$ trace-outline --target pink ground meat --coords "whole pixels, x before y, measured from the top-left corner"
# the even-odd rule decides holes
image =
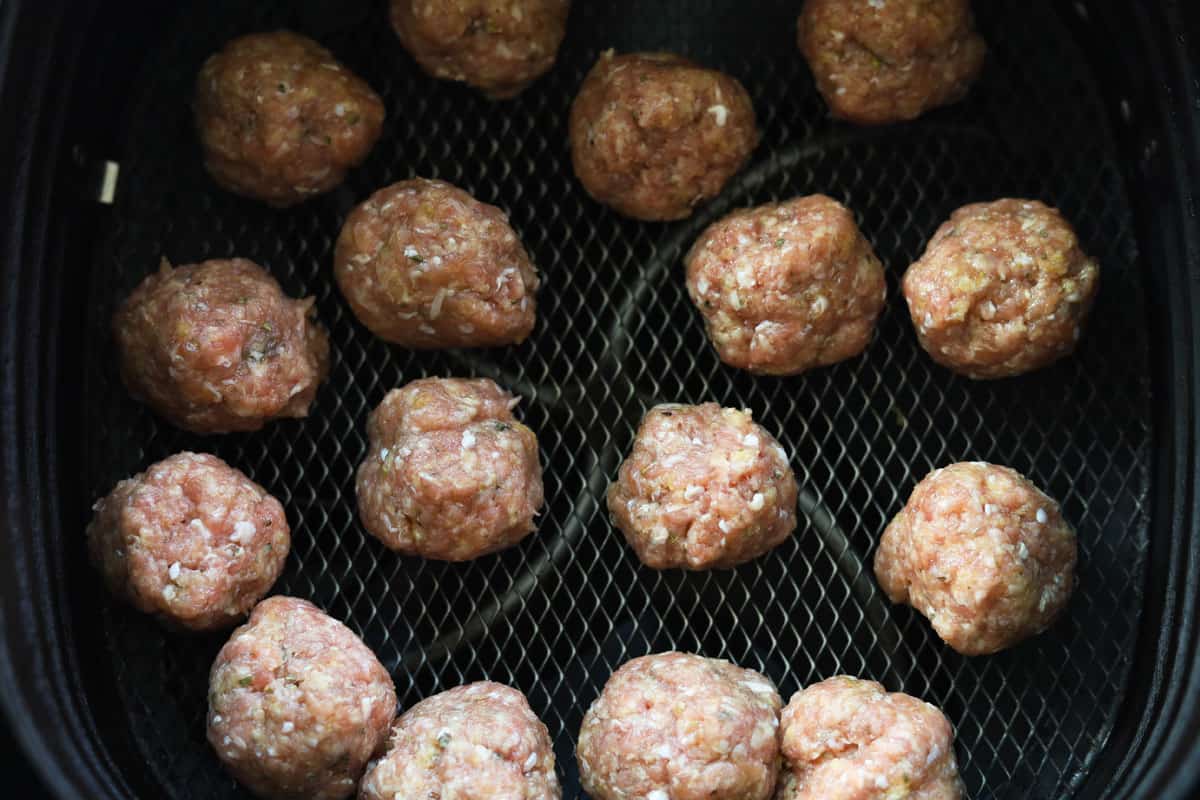
[[[194,108],[197,127],[209,173],[223,188],[280,207],[292,205],[341,184],[347,170],[363,161],[381,134],[384,115],[383,103],[367,84],[344,68],[326,49],[310,39],[286,30],[239,37],[206,61],[197,78]]]
[[[953,731],[946,717],[935,707],[903,693],[889,693],[877,683],[841,675],[816,684],[794,695],[781,715],[783,767],[775,800],[958,800],[964,795],[953,750]]]
[[[87,532],[89,554],[111,591],[141,611],[153,614],[170,626],[209,631],[236,624],[269,589],[283,569],[290,547],[290,531],[281,504],[260,486],[215,456],[184,452],[158,462],[144,472],[117,484],[111,493],[96,504]]]
[[[381,748],[396,711],[396,696],[390,676],[371,651],[352,631],[305,600],[278,595],[257,604],[247,624],[237,629],[219,653],[211,669],[207,723],[207,739],[228,771],[241,783],[258,796],[275,800],[337,800],[351,795],[370,758]]]
[[[1082,251],[1076,234],[1059,212],[1036,201],[1004,199],[961,207],[938,229],[921,259],[914,263],[904,275],[903,289],[921,344],[936,362],[971,378],[986,379],[1018,375],[1047,365],[1073,352],[1097,291],[1100,265]]]
[[[877,318],[884,305],[886,286],[882,266],[847,208],[822,194],[736,211],[710,226],[696,241],[686,259],[688,293],[702,315],[710,338],[723,362],[759,374],[792,375],[859,355],[870,342]]]
[[[390,5],[391,23],[402,44],[427,73],[439,78],[466,82],[495,99],[511,98],[552,67],[565,32],[570,0],[392,0]]]
[[[819,90],[834,116],[861,124],[878,124],[914,119],[930,109],[960,100],[982,70],[987,48],[982,38],[976,33],[969,0],[806,0],[798,22],[798,44],[812,71]]]
[[[440,798],[458,800],[559,800],[561,794],[550,736],[544,724],[535,716],[523,694],[505,685],[484,681],[451,689],[415,704],[396,720],[387,753],[369,769],[360,786],[359,800],[380,800]]]
[[[535,530],[534,517],[545,500],[535,433],[512,417],[517,400],[488,379],[420,379],[389,393],[368,420],[369,453],[358,470],[356,486],[360,517],[366,529],[392,549],[407,554],[452,561],[467,560],[512,546]]]
[[[746,413],[709,403],[698,406],[663,404],[650,409],[637,433],[633,447],[608,491],[607,502],[611,517],[644,564],[657,569],[680,567],[694,570],[731,567],[762,555],[785,540],[795,529],[798,486],[781,445]]]
[[[577,756],[583,788],[593,800],[765,800],[772,795],[779,766],[779,713],[782,703],[774,684],[762,674],[722,661],[674,651],[637,658],[625,663],[610,677],[601,694],[586,713],[578,739]]]
[[[538,276],[530,257],[501,209],[480,202],[464,191],[442,181],[416,179],[398,182],[377,192],[349,214],[335,248],[335,278],[358,319],[379,338],[411,348],[488,347],[519,343],[529,335],[535,323]]]
[[[158,272],[145,278],[117,311],[113,323],[122,377],[131,394],[176,426],[201,434],[256,430],[272,419],[306,416],[317,389],[328,373],[329,343],[325,329],[314,319],[313,298],[298,300],[285,296],[276,280],[255,263],[245,259],[214,260],[173,268],[164,260]]]
[[[669,53],[638,53],[615,55],[611,50],[604,53],[586,77],[570,110],[569,132],[572,160],[577,177],[591,196],[627,216],[644,220],[674,220],[688,217],[696,206],[717,195],[729,179],[743,167],[760,139],[749,94],[736,79]]]
[[[994,654],[1046,629],[1064,609],[1074,587],[1077,548],[1075,532],[1063,518],[1058,504],[1013,469],[979,462],[960,463],[936,470],[916,485],[906,505],[885,530],[874,563],[876,577],[892,602],[909,604],[926,616],[939,636],[954,649],[966,655]]]

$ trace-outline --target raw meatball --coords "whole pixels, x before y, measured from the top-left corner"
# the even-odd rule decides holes
[[[417,380],[389,393],[368,420],[369,454],[358,470],[356,486],[360,517],[366,529],[390,548],[406,554],[451,561],[468,560],[512,546],[535,530],[534,517],[544,502],[542,476],[535,434],[511,415],[517,400],[488,379],[428,379]]]
[[[164,259],[158,273],[146,277],[116,313],[113,324],[123,379],[130,393],[176,426],[201,434],[257,430],[271,419],[306,416],[317,389],[328,373],[329,343],[325,330],[315,321],[312,298],[297,300],[285,296],[277,282],[261,267],[247,259],[215,260],[174,268]]]
[[[616,56],[612,50],[605,52],[586,77],[570,110],[569,137],[575,174],[592,197],[627,216],[645,220],[676,220],[689,216],[695,206],[717,195],[728,180],[745,164],[759,140],[753,107],[745,88],[733,78],[669,53],[639,53]]]
[[[631,453],[621,465],[616,482],[608,489],[607,502],[612,519],[645,565],[658,569],[678,567],[696,570],[731,567],[764,554],[787,538],[796,526],[797,483],[781,445],[751,418],[750,412],[722,408],[713,402],[698,406],[663,404],[650,409],[637,433]]]
[[[210,674],[207,738],[222,762],[238,781],[260,797],[282,800],[335,800],[351,795],[370,758],[384,742],[397,705],[392,679],[373,653],[352,631],[305,600],[278,596],[263,600],[219,652]]]
[[[535,323],[535,295],[539,281],[529,256],[501,209],[480,202],[464,191],[442,181],[415,179],[397,183],[377,192],[350,213],[335,248],[335,278],[358,319],[378,337],[411,348],[487,347],[517,343],[527,338]]]
[[[384,115],[383,103],[367,84],[343,67],[329,51],[310,39],[286,30],[239,37],[205,62],[196,82],[194,112],[207,168],[216,182],[231,192],[259,199],[275,207],[287,207],[341,184],[348,169],[362,162],[380,136]]]
[[[903,510],[895,517],[883,534],[874,562],[876,577],[892,602],[909,604],[926,616],[939,636],[954,649],[966,655],[991,654],[1045,630],[1064,608],[1073,589],[1077,549],[1075,532],[1061,515],[1059,505],[1013,469],[979,462],[955,464],[935,471],[918,483]]]
[[[1016,375],[1043,367],[1073,352],[1096,292],[1100,270],[1096,261],[1084,254],[1074,231],[1058,211],[1036,201],[1006,199],[961,207],[938,229],[922,257],[907,270],[902,286],[921,344],[937,363],[976,380]]]
[[[982,69],[987,45],[975,31],[969,0],[806,0],[798,24],[799,46],[812,71],[818,88],[834,116],[861,124],[879,124],[914,119],[929,110],[961,100]]]
[[[558,800],[562,794],[555,772],[555,759],[547,727],[536,717],[522,693],[505,685],[484,681],[452,689],[417,703],[396,720],[387,754],[369,769],[359,789],[359,800],[416,800],[420,798],[444,798],[455,800]]]
[[[238,470],[212,455],[183,452],[156,463],[143,473],[118,483],[111,493],[94,505],[94,516],[87,529],[89,554],[111,591],[143,612],[154,614],[169,625],[202,631],[227,627],[240,620],[271,587],[283,569],[290,547],[290,532],[281,504]]]
[[[859,355],[870,341],[887,293],[881,264],[847,208],[822,194],[736,211],[710,226],[695,243],[686,258],[688,292],[704,318],[706,329],[723,362],[758,374],[793,375]]]
[[[785,762],[775,800],[877,800],[909,798],[916,800],[958,800],[964,795],[953,750],[953,730],[940,709],[906,694],[888,692],[878,683],[841,675],[816,684],[794,695],[782,714],[782,750]]]
[[[779,766],[779,714],[782,702],[772,681],[761,674],[723,661],[675,651],[632,659],[614,673],[584,717],[576,748],[582,787],[593,800],[763,800],[771,797]]]
[[[552,67],[565,30],[570,0],[397,0],[391,0],[391,23],[403,45],[426,72],[438,78],[461,81],[480,89],[494,99],[508,98],[516,95]]]

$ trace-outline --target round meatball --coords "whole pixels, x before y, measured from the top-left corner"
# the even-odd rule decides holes
[[[535,434],[511,414],[517,400],[488,379],[420,379],[389,393],[368,420],[369,453],[357,472],[356,486],[360,516],[365,529],[390,548],[405,554],[450,561],[468,560],[512,546],[534,531],[534,519],[545,499]]]
[[[1047,629],[1064,608],[1073,589],[1077,551],[1076,534],[1062,516],[1059,505],[1013,469],[979,462],[955,464],[935,471],[918,483],[903,510],[893,519],[882,536],[874,564],[876,577],[892,602],[909,604],[927,617],[940,638],[964,655],[991,654]]]
[[[1035,201],[1006,199],[961,207],[936,232],[921,259],[907,269],[902,286],[921,344],[937,363],[974,379],[990,379],[1017,375],[1049,365],[1073,351],[1097,290],[1099,274],[1098,262],[1084,254],[1074,231],[1058,211]]]
[[[886,798],[919,798],[923,800],[959,800],[964,794],[953,750],[953,729],[943,713],[936,707],[903,693],[889,693],[877,682],[841,676],[820,682],[794,695],[781,715],[784,766],[775,800],[882,800]]]
[[[282,800],[335,800],[351,795],[369,760],[383,743],[398,705],[391,677],[372,652],[352,631],[305,600],[277,595],[257,604],[247,623],[237,629],[219,652],[210,674],[207,738],[222,762],[237,780],[260,797]]]
[[[217,183],[228,190],[279,207],[290,206],[340,185],[348,169],[362,162],[380,136],[384,117],[384,104],[366,83],[344,68],[329,51],[310,39],[286,30],[239,37],[205,62],[197,78],[194,111],[207,169]]]
[[[335,278],[358,319],[379,338],[410,348],[489,347],[522,342],[534,328],[538,276],[529,256],[501,209],[480,202],[464,191],[442,181],[417,179],[399,182],[375,193],[349,215],[335,247]]]
[[[624,664],[610,677],[601,694],[585,714],[577,745],[577,757],[583,790],[595,800],[765,800],[771,796],[779,768],[779,714],[782,703],[774,683],[760,673],[738,667],[726,661],[675,652],[639,657]]]
[[[551,68],[565,33],[570,0],[398,0],[391,0],[391,23],[403,45],[425,71],[437,78],[462,81],[481,90],[494,99],[512,98]]]
[[[144,279],[116,313],[113,324],[122,377],[130,393],[176,426],[199,434],[257,430],[271,419],[306,416],[317,389],[328,373],[329,343],[325,330],[315,321],[312,298],[297,300],[285,296],[277,282],[258,265],[246,259],[214,260],[174,268],[164,259],[158,272]]]
[[[913,119],[929,110],[961,100],[982,69],[987,49],[984,40],[975,31],[969,0],[806,0],[798,22],[799,46],[814,75],[818,89],[835,117],[861,124],[880,124]]]
[[[752,420],[750,412],[723,408],[712,402],[697,406],[662,404],[650,409],[638,430],[631,453],[620,466],[617,480],[608,489],[607,502],[612,519],[645,565],[658,569],[678,567],[695,570],[731,567],[760,556],[784,541],[795,530],[798,486],[783,449],[772,436]]]
[[[551,740],[545,725],[536,717],[522,693],[505,685],[484,681],[461,686],[423,700],[400,716],[393,727],[388,752],[367,771],[359,790],[359,800],[383,800],[429,798],[454,798],[458,800],[557,800],[561,797]]]
[[[703,317],[706,328],[722,362],[757,374],[794,375],[858,355],[867,347],[887,294],[883,268],[847,208],[822,194],[736,211],[710,226],[693,245],[686,259],[688,293]]]
[[[759,140],[753,107],[745,88],[733,78],[669,53],[639,53],[616,56],[612,50],[605,52],[586,77],[572,105],[569,120],[569,138],[575,174],[592,197],[627,216],[644,220],[678,220],[690,215],[694,207],[718,194],[726,183],[745,164]]]
[[[141,611],[153,614],[170,626],[202,631],[228,627],[239,621],[272,586],[283,569],[290,547],[290,531],[281,504],[261,487],[214,455],[182,452],[157,463],[144,472],[118,483],[110,494],[96,503],[87,532],[89,555],[111,591]]]

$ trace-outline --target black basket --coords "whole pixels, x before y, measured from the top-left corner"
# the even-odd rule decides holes
[[[796,2],[576,2],[556,68],[515,100],[494,104],[468,88],[427,78],[400,47],[378,2],[220,2],[177,11],[146,2],[115,12],[94,4],[18,3],[1,11],[3,109],[31,109],[0,124],[0,164],[12,165],[2,291],[3,516],[1,692],[19,738],[62,797],[245,798],[203,739],[207,670],[226,635],[177,635],[110,599],[86,563],[82,535],[91,503],[125,476],[183,448],[213,452],[245,471],[286,505],[294,546],[276,592],[309,598],[360,634],[393,674],[402,705],[485,676],[522,689],[553,735],[566,797],[580,796],[573,744],[584,711],[618,664],[666,648],[702,652],[766,672],[785,694],[839,672],[874,678],[942,706],[956,728],[958,760],[971,798],[1186,797],[1196,778],[1200,675],[1196,649],[1200,562],[1194,502],[1197,230],[1188,216],[1200,152],[1187,15],[1137,4],[976,2],[979,25],[991,48],[984,74],[965,102],[902,125],[861,129],[831,121],[795,45]],[[265,264],[293,296],[312,294],[333,341],[333,370],[308,419],[278,422],[255,434],[197,437],[175,430],[129,399],[118,378],[107,325],[117,302],[165,256],[178,264],[237,255]],[[889,605],[869,570],[877,539],[916,481],[933,467],[967,458],[1012,465],[1060,500],[1080,536],[1080,585],[1064,618],[1047,633],[996,657],[964,658],[945,647],[917,613]],[[389,389],[424,375],[490,376],[522,398],[519,414],[539,436],[548,499],[536,534],[507,552],[460,565],[398,557],[364,532],[355,515],[354,470],[366,452],[365,417]],[[794,379],[755,378],[719,363],[683,288],[681,257],[700,229],[732,208],[819,191],[851,207],[886,267],[890,298],[865,356]],[[500,350],[418,353],[384,345],[358,324],[332,282],[332,244],[350,208],[376,188],[414,175],[443,178],[506,210],[542,273],[537,330],[524,345]],[[897,282],[939,223],[961,204],[1003,196],[1035,197],[1062,209],[1102,268],[1100,296],[1075,357],[1015,380],[971,382],[934,365],[918,345]],[[285,212],[219,191],[202,170],[188,103],[200,63],[233,35],[281,26],[316,37],[384,96],[389,116],[379,146],[338,190]],[[675,51],[736,76],[750,89],[764,137],[748,168],[689,220],[668,225],[628,221],[590,200],[572,175],[566,139],[566,113],[585,72],[605,48]],[[644,412],[658,401],[706,402],[749,408],[787,449],[801,485],[799,531],[777,550],[736,570],[692,573],[644,569],[611,524],[602,498]],[[97,202],[104,180],[116,172],[115,203]]]

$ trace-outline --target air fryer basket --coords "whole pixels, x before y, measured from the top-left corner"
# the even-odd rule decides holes
[[[76,193],[57,208],[78,221],[66,271],[47,275],[61,305],[17,311],[5,347],[21,341],[21,314],[37,313],[29,330],[54,320],[48,385],[33,397],[56,421],[46,471],[58,477],[34,492],[48,509],[58,565],[41,584],[31,570],[21,588],[61,638],[60,668],[85,714],[17,727],[49,776],[65,793],[71,778],[63,762],[74,754],[95,780],[91,796],[248,797],[217,764],[204,739],[207,669],[225,637],[172,634],[110,599],[84,561],[82,531],[90,504],[120,479],[182,448],[214,452],[261,483],[286,505],[294,542],[285,573],[273,591],[309,598],[350,625],[391,669],[402,705],[485,676],[522,689],[554,738],[565,797],[580,796],[573,742],[585,708],[626,659],[672,648],[725,658],[764,671],[784,693],[841,672],[878,679],[945,709],[957,732],[957,754],[970,797],[1130,797],[1161,764],[1138,762],[1168,713],[1186,729],[1196,710],[1181,700],[1167,709],[1172,667],[1195,655],[1173,626],[1189,631],[1198,591],[1178,560],[1197,557],[1182,503],[1190,496],[1190,396],[1166,377],[1192,379],[1189,311],[1166,263],[1184,265],[1139,208],[1165,139],[1135,154],[1137,95],[1116,95],[1119,51],[1095,49],[1115,19],[1085,3],[975,2],[980,28],[991,46],[984,76],[965,102],[909,124],[860,129],[831,121],[793,42],[797,2],[576,2],[555,70],[514,101],[497,103],[420,73],[387,26],[381,3],[210,2],[180,13],[147,8],[123,33],[97,36],[92,58],[121,51],[129,82],[120,91],[122,113],[107,123],[78,100],[74,120],[92,123],[110,134],[72,138],[74,160],[59,181]],[[334,344],[332,374],[307,419],[276,422],[259,433],[203,438],[179,432],[129,399],[116,373],[107,324],[118,301],[165,256],[176,263],[247,256],[269,268],[290,295],[313,295]],[[888,604],[869,569],[877,538],[917,481],[936,465],[986,459],[1018,468],[1061,501],[1081,546],[1078,589],[1065,617],[1046,634],[999,656],[965,659],[942,645],[919,614]],[[708,343],[682,284],[681,256],[701,229],[730,209],[808,193],[825,192],[851,207],[888,271],[889,298],[876,337],[863,357],[791,380],[753,377],[721,365]],[[392,387],[422,376],[489,376],[522,397],[519,413],[539,437],[548,499],[537,532],[514,550],[458,565],[397,556],[366,534],[355,516],[354,470],[364,455],[366,415]],[[412,176],[440,177],[504,208],[541,270],[538,328],[522,346],[488,351],[413,352],[375,340],[353,317],[332,283],[332,244],[351,207],[380,186]],[[919,347],[897,284],[934,229],[959,204],[1004,196],[1036,197],[1060,208],[1103,266],[1099,298],[1076,356],[1035,374],[996,382],[970,382],[934,365]],[[386,98],[388,121],[377,149],[340,189],[288,211],[276,211],[218,190],[201,168],[189,108],[192,83],[203,58],[242,32],[289,27],[317,38]],[[571,174],[565,127],[569,104],[585,72],[602,50],[670,49],[735,75],[750,89],[764,137],[748,168],[688,221],[660,225],[627,221],[590,200]],[[641,566],[608,519],[603,493],[651,404],[714,401],[751,410],[790,454],[802,488],[797,535],[770,554],[730,572],[655,572]],[[105,157],[119,166],[112,207],[94,204],[93,182]],[[28,681],[14,668],[6,700],[20,722]],[[22,475],[16,427],[6,431],[6,476]],[[77,739],[42,750],[47,723]],[[16,590],[6,590],[5,621],[17,618]],[[88,25],[64,15],[58,38]],[[93,17],[92,28],[122,28],[122,21]],[[34,544],[13,542],[15,561]]]

